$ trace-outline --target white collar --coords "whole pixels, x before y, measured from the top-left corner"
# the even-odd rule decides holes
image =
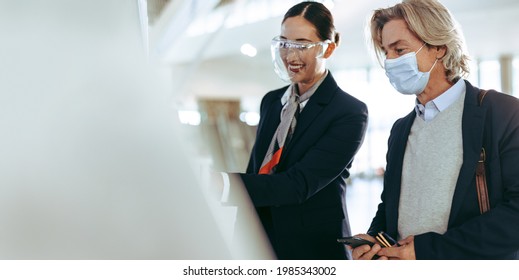
[[[459,79],[457,82],[446,91],[437,97],[433,100],[432,100],[437,108],[440,112],[446,109],[451,105],[466,91],[466,87],[465,83],[463,79]]]

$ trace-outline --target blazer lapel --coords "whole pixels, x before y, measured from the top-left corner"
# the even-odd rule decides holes
[[[291,143],[296,143],[302,137],[304,137],[304,132],[308,129],[310,125],[318,116],[336,93],[338,87],[330,71],[327,76],[319,87],[316,91],[311,97],[298,117],[297,122],[296,128],[292,137]],[[281,162],[289,152],[294,145],[289,143],[282,155]]]
[[[463,203],[462,203],[471,187],[476,187],[471,183],[474,179],[476,166],[480,156],[480,152],[483,144],[483,137],[484,125],[486,117],[486,108],[478,106],[477,101],[479,90],[466,82],[467,89],[464,104],[464,109],[462,119],[463,158],[463,161],[458,178],[452,202],[451,211],[449,219],[449,226],[459,212]]]
[[[262,117],[261,123],[259,124],[257,133],[256,137],[257,141],[256,146],[256,162],[255,166],[257,167],[255,171],[258,172],[261,167],[261,165],[270,144],[277,128],[280,122],[280,116],[282,108],[281,99],[286,89],[285,87],[283,90],[280,90],[279,97],[275,98]]]

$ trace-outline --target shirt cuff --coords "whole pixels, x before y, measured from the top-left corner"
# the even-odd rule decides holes
[[[229,198],[230,188],[230,183],[229,176],[228,174],[224,172],[220,172],[222,176],[223,182],[223,190],[221,200],[222,203],[224,203],[228,202]]]

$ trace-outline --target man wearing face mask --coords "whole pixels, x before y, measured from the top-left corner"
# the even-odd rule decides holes
[[[387,164],[381,203],[367,233],[358,236],[374,242],[374,246],[365,245],[354,248],[352,256],[356,259],[512,259],[518,258],[519,242],[519,174],[517,167],[519,160],[519,102],[515,97],[492,90],[487,91],[476,88],[463,78],[468,72],[468,57],[465,52],[462,34],[448,10],[436,0],[408,0],[389,8],[376,10],[371,19],[371,32],[373,44],[379,58],[385,57],[384,66],[391,84],[402,94],[416,95],[416,106],[409,114],[395,122],[388,141]],[[397,244],[387,247],[375,237],[382,231],[398,240]],[[485,181],[487,192],[483,191]]]

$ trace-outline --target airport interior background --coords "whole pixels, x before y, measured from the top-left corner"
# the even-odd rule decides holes
[[[270,40],[279,34],[282,15],[298,0],[175,0],[5,1],[0,2],[0,78],[0,245],[0,259],[266,259],[272,257],[249,204],[242,209],[251,212],[251,223],[239,246],[231,244],[236,208],[219,205],[210,192],[209,170],[244,172],[254,140],[261,98],[267,92],[285,85],[274,72],[270,51]],[[414,97],[401,95],[393,89],[371,50],[366,35],[366,25],[372,10],[396,4],[396,0],[323,0],[334,16],[336,29],[342,37],[339,47],[328,60],[327,65],[342,89],[366,103],[369,110],[369,125],[364,142],[353,163],[346,196],[353,234],[366,231],[380,198],[387,140],[393,122],[413,109]],[[471,74],[467,79],[476,86],[519,96],[519,0],[441,0],[462,26],[471,58]]]
[[[247,163],[259,117],[259,104],[265,92],[285,85],[274,73],[270,51],[270,40],[279,33],[282,16],[287,9],[300,1],[255,0],[201,1],[156,1],[148,0],[150,53],[172,67],[176,88],[176,106],[187,137],[191,143],[195,143],[201,165],[211,165],[220,170],[243,172]],[[382,176],[385,165],[385,151],[390,128],[396,119],[405,115],[413,109],[414,97],[401,95],[393,89],[373,53],[366,35],[366,26],[372,11],[377,8],[391,6],[399,1],[375,0],[361,1],[337,0],[333,1],[321,1],[330,8],[335,19],[336,28],[342,37],[340,46],[328,60],[328,67],[342,88],[367,104],[370,112],[368,129],[364,143],[354,161],[347,193],[347,203],[353,232],[357,233],[366,231],[375,212],[382,186]],[[478,87],[495,89],[519,97],[519,39],[512,34],[519,28],[519,2],[512,0],[489,1],[442,0],[443,4],[449,9],[462,27],[471,59],[471,74],[467,79]]]

